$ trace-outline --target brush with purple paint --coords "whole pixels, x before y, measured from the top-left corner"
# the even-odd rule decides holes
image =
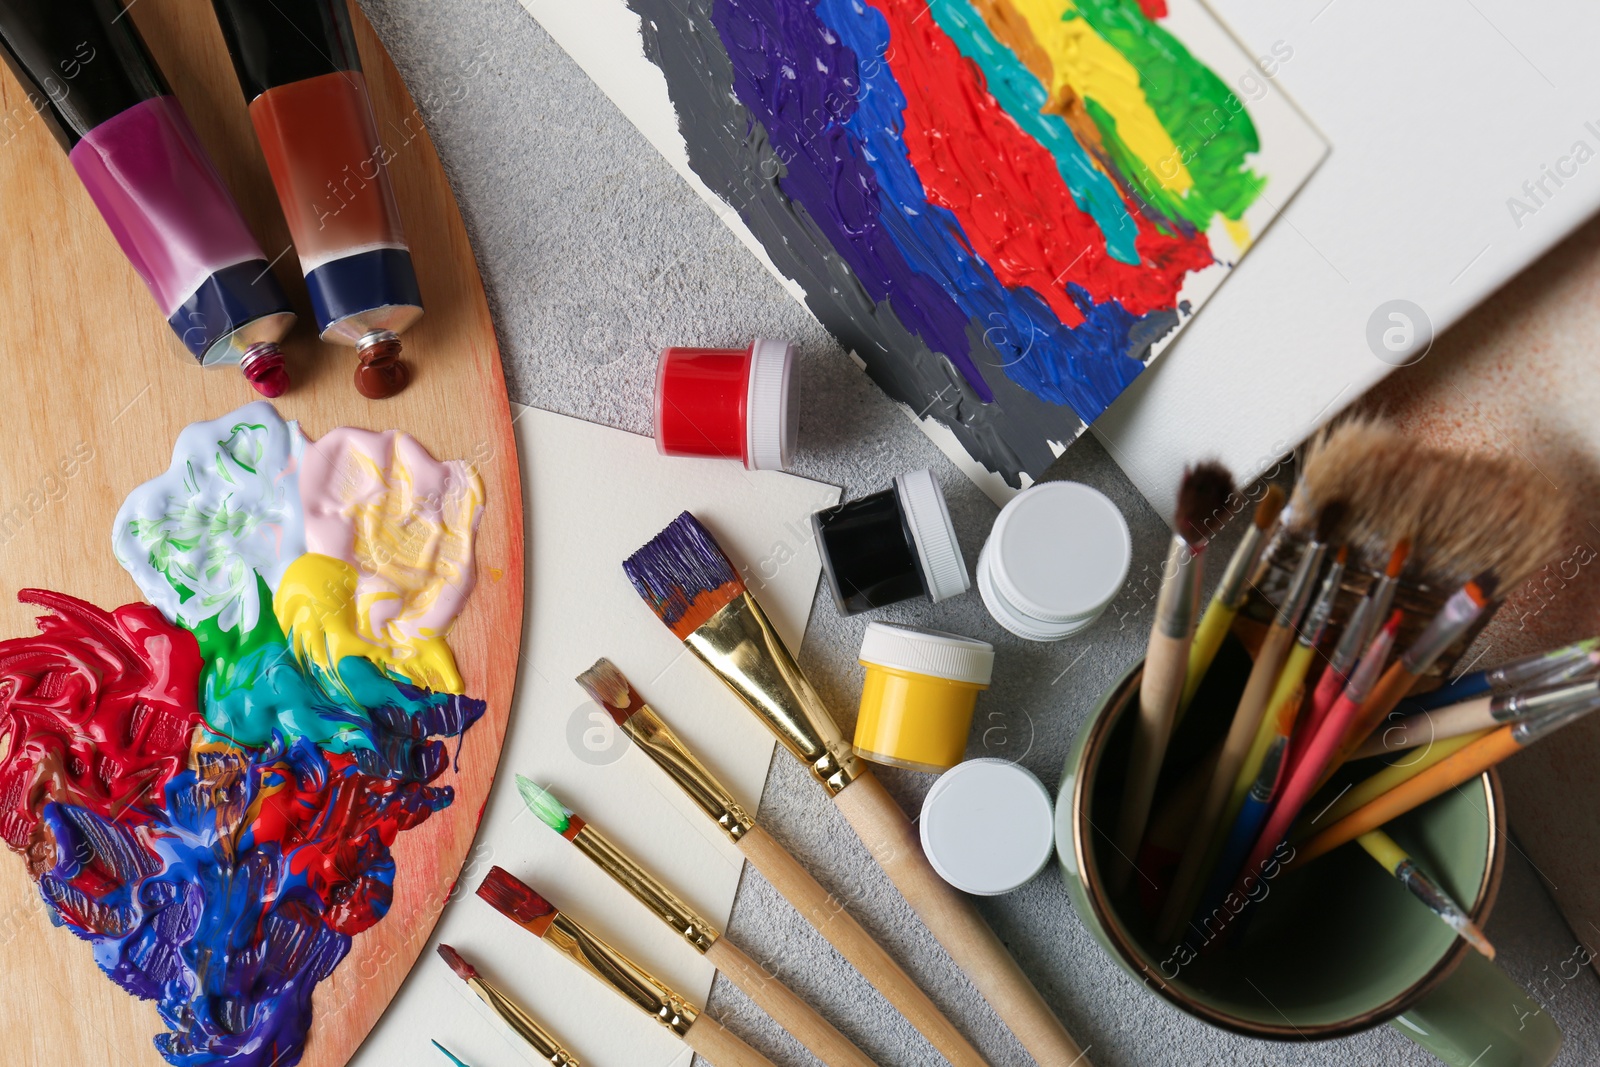
[[[770,1061],[657,978],[557,908],[530,887],[499,866],[493,866],[479,887],[476,894],[505,916],[562,953],[662,1025],[716,1067],[775,1067]]]
[[[438,954],[459,978],[541,1057],[541,1061],[555,1067],[579,1067],[579,1061],[571,1055],[551,1033],[499,988],[481,975],[458,951],[449,945],[441,943],[437,947]],[[434,1042],[451,1060],[456,1058],[441,1046]]]
[[[622,565],[637,591],[672,633],[723,680],[827,789],[835,804],[917,914],[1037,1063],[1088,1065],[1081,1050],[968,899],[938,876],[926,859],[911,820],[856,755],[716,538],[686,511]]]

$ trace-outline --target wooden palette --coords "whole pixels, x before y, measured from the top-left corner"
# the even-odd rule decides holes
[[[32,634],[36,609],[15,602],[17,588],[41,585],[109,608],[142,598],[111,552],[112,518],[128,491],[167,468],[178,431],[191,422],[224,414],[257,397],[235,369],[201,371],[188,357],[111,236],[59,147],[8,72],[0,81],[0,369],[8,398],[0,433],[0,638]],[[288,250],[273,268],[303,316],[285,349],[296,385],[276,406],[314,438],[339,425],[406,430],[438,457],[472,460],[484,479],[487,497],[477,550],[481,578],[450,638],[469,694],[487,700],[488,712],[466,735],[458,771],[439,780],[456,788],[454,804],[397,840],[394,904],[385,919],[355,938],[350,954],[315,994],[315,1021],[303,1063],[311,1067],[344,1065],[382,1013],[423,948],[462,868],[495,772],[513,693],[523,617],[523,547],[520,484],[503,374],[483,288],[458,210],[419,114],[369,24],[355,11],[357,35],[427,314],[404,338],[414,383],[395,400],[367,402],[352,388],[353,353],[317,342],[295,256]],[[161,1029],[154,1004],[134,999],[97,970],[88,944],[53,926],[21,859],[0,848],[0,1032],[9,1059],[21,1063],[162,1065],[150,1039]],[[290,238],[208,0],[152,0],[129,10],[270,257],[289,249]],[[58,462],[88,446],[93,455],[64,477]]]

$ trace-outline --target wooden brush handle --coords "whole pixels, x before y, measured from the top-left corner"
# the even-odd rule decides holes
[[[1151,635],[1140,684],[1138,718],[1119,813],[1115,840],[1116,854],[1111,863],[1110,882],[1114,892],[1119,892],[1125,887],[1146,828],[1156,787],[1173,726],[1174,716],[1188,670],[1189,639],[1169,636],[1158,631]]]
[[[986,1062],[913,980],[846,910],[841,902],[820,885],[790,852],[757,825],[737,842],[746,857],[788,902],[884,996],[895,1009],[955,1067],[987,1067]]]
[[[914,824],[875,777],[865,772],[833,799],[866,847],[931,932],[1040,1067],[1089,1067],[1088,1060],[990,927],[980,917],[969,899],[940,878],[925,858]]]
[[[826,1067],[876,1067],[873,1061],[832,1025],[772,974],[724,936],[715,940],[704,955],[715,967],[769,1016],[796,1039]]]
[[[771,1061],[724,1027],[715,1018],[702,1014],[685,1031],[683,1038],[693,1051],[702,1056],[715,1067],[776,1067]]]

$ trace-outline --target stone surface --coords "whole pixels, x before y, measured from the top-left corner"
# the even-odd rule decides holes
[[[796,473],[842,486],[847,498],[884,487],[899,471],[929,466],[944,486],[967,561],[973,565],[996,510],[881,393],[715,217],[621,114],[513,0],[369,0],[364,4],[416,97],[457,194],[495,314],[511,399],[636,432],[650,432],[655,354],[665,344],[742,344],[757,335],[793,338],[800,346],[801,431]],[[903,605],[847,621],[820,590],[800,659],[823,696],[851,725],[862,672],[854,657],[866,621],[879,617],[976,635],[997,645],[996,682],[982,700],[970,754],[1018,758],[1054,790],[1070,740],[1094,699],[1141,653],[1152,609],[1143,581],[1160,566],[1168,531],[1099,444],[1085,436],[1052,472],[1100,488],[1124,510],[1136,555],[1127,589],[1096,626],[1059,644],[1039,645],[1012,638],[989,619],[975,591],[940,605]],[[1098,1066],[1424,1064],[1437,1062],[1387,1027],[1336,1042],[1285,1045],[1234,1037],[1189,1018],[1152,996],[1112,964],[1078,920],[1053,867],[1027,888],[979,905]],[[887,945],[997,1067],[1030,1062],[910,913],[819,791],[781,750],[764,793],[762,822],[795,850]],[[933,1065],[939,1058],[760,878],[746,872],[730,931],[883,1065]],[[1489,932],[1507,969],[1532,989],[1567,1033],[1563,1065],[1600,1063],[1600,984],[1590,970],[1564,978],[1578,944],[1515,848]],[[782,1067],[816,1062],[719,978],[710,1008]],[[882,777],[908,810],[915,811],[932,779],[886,769]]]

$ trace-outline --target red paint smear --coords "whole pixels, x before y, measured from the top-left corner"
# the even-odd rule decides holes
[[[887,58],[906,98],[904,137],[910,159],[923,183],[928,201],[954,213],[976,252],[1005,286],[1033,288],[1067,327],[1078,326],[1084,318],[1064,286],[1070,282],[1083,287],[1098,304],[1115,300],[1134,316],[1173,307],[1186,276],[1214,262],[1203,233],[1189,238],[1164,234],[1142,221],[1136,244],[1142,264],[1126,264],[1110,256],[1095,220],[1075,204],[1050,151],[1026,134],[988,92],[983,75],[936,24],[924,5],[868,0],[887,20],[892,40]]]
[[[433,813],[427,785],[372,777],[358,773],[353,756],[325,753],[329,773],[322,779],[299,779],[287,765],[263,778],[261,796],[247,824],[254,843],[278,842],[288,871],[304,880],[326,906],[324,921],[335,931],[353,936],[377,922],[392,901],[393,886],[379,875],[393,864],[384,862],[399,833],[421,824]]]
[[[6,752],[0,763],[0,835],[13,849],[41,855],[48,843],[37,841],[42,808],[50,800],[80,806],[108,819],[126,823],[148,821],[143,808],[159,806],[168,781],[187,767],[191,738],[201,719],[197,698],[202,659],[193,635],[168,623],[153,606],[134,603],[109,612],[63,594],[31,589],[19,591],[19,601],[42,605],[55,613],[38,618],[39,636],[0,641],[0,741]]]
[[[1168,14],[1166,0],[1139,0],[1139,5],[1145,16],[1153,21],[1165,18]]]

